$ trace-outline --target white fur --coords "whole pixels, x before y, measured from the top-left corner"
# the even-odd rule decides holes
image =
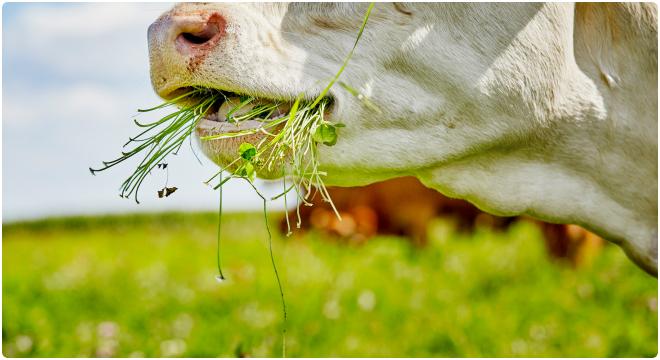
[[[321,146],[321,163],[329,175],[327,184],[358,185],[404,175],[415,175],[427,185],[448,195],[469,200],[489,212],[507,215],[528,214],[547,221],[579,224],[619,244],[636,263],[655,276],[657,267],[657,12],[655,4],[588,4],[491,3],[469,4],[377,3],[356,51],[341,79],[360,91],[383,111],[378,115],[337,85],[330,91],[336,102],[331,119],[345,124],[334,147]],[[243,3],[239,4],[181,4],[162,17],[149,29],[153,87],[166,98],[173,89],[190,85],[200,85],[264,97],[291,99],[303,90],[313,98],[337,70],[352,45],[368,4]],[[223,16],[231,29],[196,69],[187,68],[188,57],[177,52],[172,45],[182,19],[202,21],[215,11]]]

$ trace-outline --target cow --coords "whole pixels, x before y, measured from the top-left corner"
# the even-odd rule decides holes
[[[527,215],[554,223],[577,224],[619,245],[638,266],[657,277],[657,6],[651,3],[376,3],[353,56],[340,78],[362,96],[356,96],[345,87],[333,86],[326,95],[333,101],[326,116],[331,122],[344,123],[335,146],[318,146],[318,158],[327,185],[358,186],[401,176],[415,176],[427,186],[453,198],[465,199],[491,214],[506,216]],[[263,102],[293,99],[302,92],[310,99],[320,94],[352,48],[369,3],[188,3],[175,6],[150,25],[148,33],[151,79],[156,93],[164,99],[172,99],[193,86],[255,96]],[[240,142],[233,140],[201,141],[205,154],[222,165],[236,154]],[[198,125],[198,134],[219,134],[233,127],[204,120]]]

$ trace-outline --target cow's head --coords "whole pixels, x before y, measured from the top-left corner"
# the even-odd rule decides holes
[[[526,28],[539,13],[541,5],[446,6],[441,4],[405,4],[377,3],[357,49],[341,79],[370,100],[381,111],[375,111],[340,86],[333,87],[328,94],[333,100],[329,120],[344,123],[335,147],[320,146],[321,164],[329,173],[331,183],[358,184],[400,175],[414,175],[418,171],[502,142],[510,142],[513,134],[523,134],[530,125],[510,118],[542,118],[544,109],[534,102],[543,95],[544,84],[553,82],[562,73],[553,74],[557,54],[563,47],[561,36],[549,36],[541,40],[528,38],[539,30]],[[339,68],[354,42],[368,5],[347,3],[287,4],[181,4],[159,18],[149,29],[152,83],[162,98],[172,98],[191,86],[209,87],[238,94],[254,95],[264,100],[291,100],[303,91],[312,99],[322,90]],[[219,161],[235,157],[240,138],[203,144],[207,155]],[[202,123],[199,131],[205,135],[237,129],[227,124]],[[507,57],[535,56],[532,69],[521,69],[506,61]],[[512,46],[514,42],[530,43],[529,55],[523,52],[525,48]],[[523,83],[533,85],[522,92],[518,86]],[[533,26],[552,26],[542,22]]]

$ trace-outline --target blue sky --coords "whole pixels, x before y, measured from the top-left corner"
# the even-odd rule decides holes
[[[202,183],[218,169],[203,157],[201,166],[189,148],[170,160],[169,184],[179,188],[175,195],[165,199],[158,199],[155,192],[164,185],[165,174],[154,174],[142,185],[140,206],[133,201],[119,198],[118,187],[133,169],[128,164],[91,176],[88,167],[116,157],[122,145],[137,130],[131,121],[137,110],[161,102],[153,92],[149,78],[147,31],[149,24],[170,7],[170,3],[95,4],[73,3],[64,4],[7,3],[3,6],[2,87],[2,214],[3,221],[59,215],[178,210],[209,210],[217,208],[217,193]],[[229,210],[260,209],[261,202],[248,185],[233,179],[225,188],[225,208]],[[281,188],[281,183],[258,183],[267,194],[276,194]],[[272,207],[281,208],[282,204],[278,203]]]

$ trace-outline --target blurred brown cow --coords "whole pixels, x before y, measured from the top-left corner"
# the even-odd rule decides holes
[[[314,229],[329,233],[355,243],[361,243],[378,234],[406,236],[417,246],[424,246],[427,241],[427,226],[432,219],[438,217],[452,218],[456,223],[457,231],[470,232],[477,226],[485,226],[495,230],[504,230],[520,218],[516,217],[498,217],[485,213],[466,201],[446,197],[437,192],[422,185],[416,178],[404,177],[360,187],[344,188],[331,186],[328,191],[343,220],[337,219],[330,205],[322,200],[318,194],[311,200],[312,206],[301,206],[299,210],[301,219],[301,230]],[[603,242],[599,237],[575,225],[562,225],[545,223],[535,220],[527,219],[539,224],[544,234],[546,246],[551,257],[557,259],[564,259],[576,266],[590,261]],[[289,219],[297,219],[296,210],[292,210],[289,215]],[[286,219],[282,219],[281,228],[284,233],[287,228]],[[291,228],[297,227],[292,223]]]

